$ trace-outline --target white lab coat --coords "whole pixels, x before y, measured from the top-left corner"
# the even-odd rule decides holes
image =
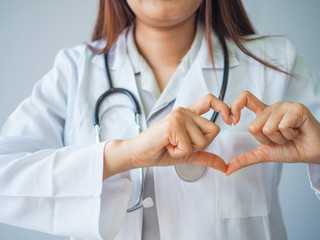
[[[80,239],[141,239],[142,209],[131,213],[126,213],[126,209],[137,199],[139,185],[137,169],[118,174],[102,182],[103,156],[104,142],[95,145],[95,130],[92,123],[94,105],[98,97],[108,88],[106,78],[103,56],[93,55],[85,44],[71,49],[64,49],[58,53],[53,68],[34,88],[32,95],[24,101],[8,119],[1,131],[0,146],[0,222],[17,226]],[[199,181],[192,183],[184,182],[177,177],[173,167],[160,167],[154,169],[156,204],[161,239],[167,240],[182,239],[186,240],[201,239],[285,239],[286,237],[277,195],[277,186],[281,171],[281,163],[264,163],[245,168],[228,177],[210,168]],[[277,37],[248,42],[247,47],[264,60],[273,61],[298,77],[293,78],[265,67],[244,54],[229,42],[230,58],[230,76],[225,101],[229,106],[243,90],[249,90],[267,105],[279,101],[292,101],[305,103],[319,120],[320,110],[320,74],[297,55],[295,49],[287,39]],[[221,49],[216,37],[212,34],[216,72],[215,76],[208,54],[204,39],[199,54],[190,69],[180,89],[173,107],[186,107],[210,92],[217,96],[220,89],[223,70],[223,58]],[[216,122],[222,129],[217,138],[208,146],[207,150],[220,155],[227,163],[234,156],[254,149],[258,144],[247,130],[247,126],[254,118],[254,114],[247,110],[243,110],[240,123],[235,127],[226,126],[219,117]],[[110,53],[110,66],[115,87],[125,87],[136,96],[141,106],[138,88],[135,81],[134,73],[126,51],[125,30]],[[128,108],[119,107],[110,109],[103,121],[103,139],[126,139],[136,136],[136,129],[132,112]],[[316,165],[308,165],[311,184],[319,197],[320,181],[320,167]],[[106,109],[117,104],[131,106],[128,101],[120,96],[107,99],[102,108]],[[147,125],[144,112],[142,112],[142,125],[145,129]],[[209,118],[212,112],[203,116]]]

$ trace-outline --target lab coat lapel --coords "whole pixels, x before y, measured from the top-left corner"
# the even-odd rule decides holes
[[[119,37],[116,44],[114,48],[109,51],[109,65],[111,73],[114,76],[112,80],[113,86],[116,88],[122,88],[127,90],[131,92],[137,100],[141,110],[141,125],[142,129],[146,129],[146,120],[144,111],[143,107],[137,86],[134,72],[130,61],[127,53],[126,42],[126,37],[127,31],[125,30]],[[132,239],[141,239],[142,219],[142,208],[131,213],[126,213],[126,218],[124,224],[127,228],[131,228],[128,232],[132,235]],[[130,172],[132,187],[130,199],[128,205],[129,208],[134,205],[140,194],[140,190],[139,169],[132,169]],[[109,100],[112,106],[120,105],[124,105],[131,108],[132,105],[128,98],[120,94],[117,94],[107,99]],[[128,119],[128,125],[131,125],[134,133],[136,129],[133,116],[126,116],[125,111],[118,111],[122,119]],[[92,60],[101,67],[105,68],[103,58],[96,58]],[[128,136],[133,137],[131,133],[127,133]]]
[[[183,83],[178,93],[173,109],[180,107],[187,107],[203,97],[208,94],[211,93],[217,97],[219,97],[220,89],[222,83],[224,64],[224,58],[222,49],[220,44],[215,34],[213,32],[211,35],[212,44],[214,49],[213,53],[216,72],[214,79],[210,79],[210,81],[216,81],[217,85],[216,89],[209,89],[204,75],[203,71],[214,71],[210,58],[205,38],[203,38],[200,49],[198,55],[185,78]],[[229,52],[229,68],[230,70],[240,64],[234,50],[235,47],[233,43],[227,41],[228,48]],[[213,110],[211,110],[208,112],[202,116],[208,119],[212,116]]]
[[[176,98],[175,105],[174,103],[173,109],[177,108],[178,107],[184,107],[184,108],[189,106],[193,103],[209,93],[210,93],[204,78],[201,67],[200,62],[197,58],[194,63],[191,67],[190,70],[186,76],[181,87],[180,88]]]
[[[126,37],[128,32],[128,28],[120,35],[115,47],[114,51],[110,51],[110,68],[111,72],[115,72],[115,77],[113,81],[114,88],[123,88],[131,92],[135,97],[140,107],[141,111],[141,121],[142,129],[146,129],[147,126],[145,114],[139,93],[137,85],[134,71],[128,55],[127,50]]]

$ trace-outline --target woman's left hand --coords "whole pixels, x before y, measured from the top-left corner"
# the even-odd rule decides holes
[[[303,104],[286,102],[284,103],[279,102],[269,106],[264,104],[248,91],[245,91],[235,100],[231,107],[231,112],[235,124],[239,123],[241,111],[245,106],[256,114],[256,118],[248,127],[249,132],[261,143],[257,148],[250,152],[237,156],[228,163],[226,174],[228,175],[244,167],[258,163],[267,162],[279,162],[294,163],[298,162],[309,163],[316,163],[320,164],[320,124]]]

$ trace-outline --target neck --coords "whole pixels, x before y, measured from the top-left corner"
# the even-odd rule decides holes
[[[136,43],[140,53],[148,63],[152,70],[157,80],[160,90],[163,90],[183,58],[190,48],[194,38],[196,28],[195,21],[195,14],[181,24],[166,28],[150,26],[138,20],[137,18],[136,23],[135,35]]]

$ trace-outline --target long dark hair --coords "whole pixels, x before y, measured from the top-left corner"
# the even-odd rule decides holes
[[[288,73],[278,67],[263,60],[255,55],[246,48],[243,43],[250,40],[244,37],[257,33],[256,32],[242,4],[241,0],[203,0],[198,10],[198,18],[201,24],[205,25],[205,35],[210,57],[214,67],[213,50],[210,36],[212,31],[214,31],[218,38],[229,39],[233,41],[238,47],[242,51],[246,54],[262,64],[272,69],[288,74]],[[97,54],[105,54],[114,44],[123,30],[135,21],[135,16],[125,0],[100,0],[99,5],[98,16],[92,37],[93,41],[102,39],[106,41],[106,46],[102,49],[90,48]]]

